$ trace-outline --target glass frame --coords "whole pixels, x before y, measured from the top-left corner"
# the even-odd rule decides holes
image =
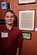
[[[35,0],[19,0],[19,4],[23,4],[34,3],[37,1]]]
[[[30,40],[32,39],[32,33],[28,32],[24,32],[22,33],[23,35],[23,39]]]
[[[20,30],[22,30],[33,31],[35,30],[34,26],[35,27],[34,23],[35,25],[35,10],[22,10],[24,11],[19,11],[19,22],[18,20],[19,25],[18,25]],[[21,19],[22,15],[21,14],[23,13],[29,13],[33,14],[32,17],[32,24],[30,28],[27,28],[23,26],[22,28],[21,25],[26,25],[21,23],[22,21],[21,22],[22,18]],[[26,20],[26,22],[27,22],[27,21]]]

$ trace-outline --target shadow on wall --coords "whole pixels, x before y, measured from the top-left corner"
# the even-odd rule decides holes
[[[5,20],[4,19],[0,19],[0,25],[4,25],[5,24]]]
[[[18,24],[18,19],[16,15],[15,17],[14,26],[16,26],[17,28]]]

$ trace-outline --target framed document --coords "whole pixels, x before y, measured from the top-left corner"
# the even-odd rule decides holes
[[[36,1],[34,0],[19,0],[19,4],[23,4],[30,3],[34,3]]]
[[[31,40],[32,38],[32,33],[26,32],[24,33],[23,34],[23,39]]]
[[[34,28],[34,24],[35,14],[35,10],[27,10],[23,11],[19,11],[19,29],[22,30],[32,30],[33,32]]]
[[[7,9],[7,5],[6,2],[2,2],[1,5],[2,10],[3,9]]]

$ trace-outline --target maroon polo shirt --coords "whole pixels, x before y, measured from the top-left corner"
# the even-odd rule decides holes
[[[1,26],[0,27],[0,55],[16,55],[17,48],[21,48],[22,40],[23,42],[22,34],[20,30],[14,26],[12,26],[14,27],[10,30],[9,31],[5,25]],[[1,32],[6,33],[8,33],[8,37],[6,37],[2,38],[1,36]]]

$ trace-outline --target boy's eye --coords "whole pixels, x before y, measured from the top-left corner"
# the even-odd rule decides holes
[[[10,16],[5,16],[8,18]]]
[[[11,16],[12,19],[14,16]]]
[[[13,18],[15,16],[10,16],[10,18]],[[9,16],[6,16],[6,18],[9,18]]]

